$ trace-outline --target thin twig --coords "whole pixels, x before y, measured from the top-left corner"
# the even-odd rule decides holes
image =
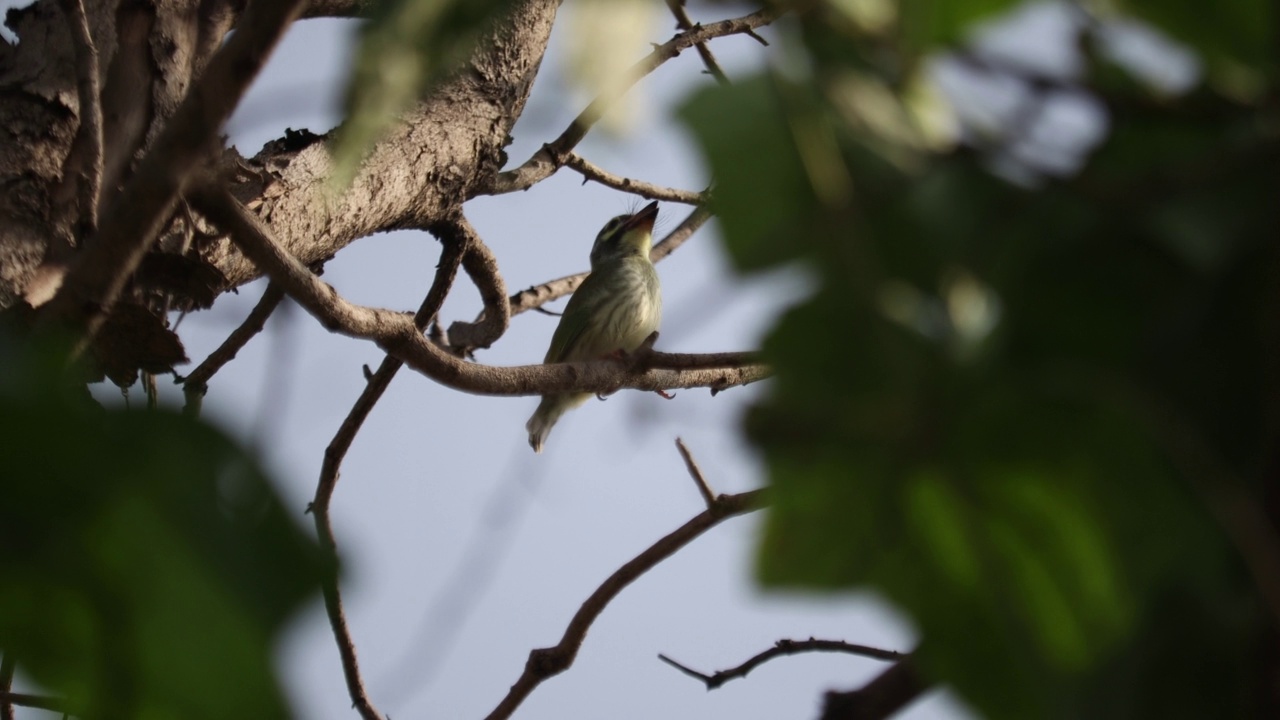
[[[497,367],[463,361],[424,336],[405,314],[352,304],[282,248],[258,218],[237,202],[224,188],[201,184],[188,193],[193,203],[230,236],[247,257],[285,287],[287,293],[331,331],[375,341],[384,350],[400,358],[413,369],[446,386],[466,392],[490,395],[541,395],[568,392],[610,393],[625,388],[653,391],[706,386],[714,392],[764,379],[772,373],[767,366],[753,362],[755,355],[734,353],[705,356],[714,360],[718,366],[708,368],[703,356],[649,353],[638,368],[612,360],[558,364]]]
[[[74,195],[77,199],[79,235],[82,239],[94,233],[98,226],[98,200],[103,174],[103,118],[100,99],[99,76],[99,55],[92,38],[88,21],[82,0],[60,0],[60,6],[67,20],[75,50],[79,125],[64,167],[63,183],[75,183]]]
[[[75,354],[83,352],[174,209],[178,197],[200,168],[223,126],[285,32],[307,2],[303,0],[250,3],[235,32],[220,49],[164,127],[125,188],[105,210],[98,234],[77,257],[54,298],[41,309],[41,322],[46,325],[64,324],[76,338]]]
[[[465,219],[459,217],[459,230],[467,234],[468,250],[462,261],[463,268],[476,286],[484,307],[475,322],[453,322],[447,330],[448,343],[456,350],[465,354],[477,348],[488,348],[504,334],[509,326],[511,314],[505,282],[498,268],[496,257],[477,232]]]
[[[553,280],[527,289],[513,295],[509,299],[512,317],[530,310],[539,310],[545,304],[570,294],[575,291],[588,274],[584,272]],[[650,253],[650,259],[656,263],[670,255],[695,233],[712,215],[711,211],[700,205],[661,241],[655,244]]]
[[[906,657],[904,653],[841,641],[819,640],[811,637],[807,640],[795,640],[785,639],[777,641],[774,646],[750,658],[741,664],[733,668],[717,671],[709,675],[692,669],[662,654],[658,655],[659,659],[682,672],[703,682],[709,690],[715,689],[732,679],[743,678],[753,669],[774,658],[808,652],[834,652],[857,655],[884,661],[897,661]]]
[[[377,369],[368,379],[366,385],[326,449],[315,496],[309,508],[314,520],[322,546],[333,560],[337,557],[336,540],[329,513],[332,496],[339,478],[341,464],[363,424],[403,364],[400,360],[388,354]],[[336,576],[322,585],[327,614],[339,650],[345,679],[353,705],[365,720],[376,720],[382,717],[369,698],[360,673],[355,646],[346,619]],[[431,229],[441,240],[444,246],[433,283],[413,319],[413,323],[419,332],[433,321],[453,284],[459,267],[474,235],[465,232],[456,224],[443,223]]]
[[[541,682],[569,668],[574,661],[589,628],[609,603],[629,584],[708,530],[727,518],[758,510],[766,504],[761,489],[740,494],[719,496],[712,506],[654,544],[613,573],[582,605],[569,623],[557,646],[532,650],[522,674],[496,708],[487,716],[487,720],[501,720],[509,717]]]
[[[545,145],[521,166],[498,175],[491,187],[479,194],[500,194],[526,189],[549,176],[565,164],[567,156],[611,106],[635,84],[665,62],[677,56],[686,49],[715,38],[735,34],[754,34],[754,29],[771,23],[787,10],[783,7],[769,7],[745,16],[700,26],[677,34],[669,41],[656,47],[651,53],[631,67],[616,84],[595,98],[554,141]]]
[[[16,669],[12,653],[7,651],[0,657],[0,720],[14,720],[13,701],[9,698]]]
[[[826,693],[820,720],[884,720],[894,715],[930,688],[931,684],[920,675],[912,655],[908,654],[861,688],[851,691],[833,691]]]
[[[694,481],[708,508],[714,504],[715,496],[696,461],[682,439],[677,437],[675,442],[679,452],[683,459],[690,474]]]
[[[695,47],[708,71],[720,84],[729,85],[730,81],[715,59],[706,42],[698,42]],[[683,0],[667,0],[667,4],[676,20],[678,29],[688,31],[698,27],[693,23],[685,10]]]
[[[264,329],[266,322],[285,296],[282,285],[270,281],[259,301],[240,325],[192,372],[179,380],[183,385],[185,399],[184,412],[191,415],[198,415],[201,400],[207,391],[207,383],[224,365],[234,359],[239,351],[257,334]]]
[[[576,153],[570,151],[565,158],[565,164],[584,176],[584,182],[589,179],[611,188],[637,195],[646,199],[682,203],[692,205],[701,205],[707,200],[706,193],[670,188],[613,174],[589,162]]]

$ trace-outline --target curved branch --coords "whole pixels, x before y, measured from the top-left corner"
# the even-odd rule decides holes
[[[261,267],[329,331],[372,340],[417,371],[453,389],[484,395],[539,395],[568,392],[610,393],[625,387],[649,391],[707,386],[714,392],[764,379],[772,373],[767,366],[752,362],[754,356],[734,353],[705,356],[649,352],[637,362],[624,363],[610,360],[585,363],[499,367],[466,362],[450,354],[423,335],[406,314],[351,304],[273,241],[263,224],[223,189],[210,185],[194,187],[190,196],[195,205],[237,243],[245,254]]]
[[[745,16],[704,25],[679,33],[666,43],[655,47],[651,53],[631,67],[616,85],[597,96],[554,141],[545,145],[521,166],[498,175],[490,187],[481,190],[476,194],[501,194],[526,189],[548,177],[565,164],[568,155],[613,104],[637,82],[667,61],[674,58],[686,49],[714,38],[736,34],[754,34],[755,29],[773,22],[787,10],[781,7],[769,7]]]
[[[504,334],[510,324],[511,310],[507,301],[505,281],[499,271],[496,258],[471,225],[463,218],[459,218],[459,231],[467,234],[468,250],[462,261],[463,267],[478,289],[484,308],[477,320],[471,323],[455,322],[450,325],[447,333],[450,346],[465,354],[476,348],[488,348]]]
[[[496,708],[487,716],[485,720],[501,720],[509,717],[541,682],[565,670],[571,666],[590,626],[606,607],[626,586],[708,530],[727,518],[757,510],[766,505],[762,489],[739,494],[718,496],[712,506],[657,542],[613,573],[582,605],[572,618],[557,646],[531,651],[522,674]]]
[[[589,162],[576,153],[570,151],[565,158],[565,164],[584,176],[584,183],[588,180],[593,180],[605,186],[652,200],[657,200],[695,205],[703,204],[707,200],[706,193],[670,188],[613,174]]]
[[[184,413],[198,414],[201,400],[207,391],[207,383],[224,365],[234,359],[239,351],[256,335],[264,329],[267,320],[285,297],[284,289],[277,283],[270,282],[259,301],[242,322],[194,371],[177,381],[182,383],[185,397]]]
[[[315,496],[308,509],[312,514],[322,546],[333,562],[337,559],[336,540],[329,513],[332,496],[338,482],[341,463],[363,424],[403,364],[399,359],[387,354],[375,374],[369,377],[367,384],[326,449]],[[360,674],[355,646],[345,616],[338,579],[335,573],[322,587],[326,610],[340,655],[345,679],[353,705],[365,720],[381,720],[381,716],[369,697]],[[431,229],[445,244],[433,283],[412,321],[419,331],[428,326],[435,318],[455,280],[458,269],[476,236],[469,232],[454,219]]]
[[[659,659],[680,671],[703,682],[709,690],[715,689],[732,679],[743,678],[753,669],[774,658],[808,652],[835,652],[856,655],[886,661],[900,660],[906,657],[903,653],[840,641],[820,640],[811,637],[807,640],[797,640],[783,639],[776,642],[774,646],[750,658],[736,667],[715,672],[709,675],[692,669],[660,653]]]

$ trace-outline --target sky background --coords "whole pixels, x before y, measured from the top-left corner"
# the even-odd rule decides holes
[[[489,713],[520,674],[530,649],[555,645],[580,603],[615,569],[704,509],[673,443],[683,436],[717,493],[741,492],[765,484],[764,467],[739,433],[743,410],[770,388],[768,382],[711,396],[707,390],[680,390],[674,400],[626,390],[564,416],[539,457],[527,447],[524,425],[538,399],[479,397],[451,390],[403,370],[363,427],[344,462],[331,513],[344,568],[342,587],[347,616],[371,700],[393,718],[476,718]],[[857,688],[885,668],[882,663],[846,655],[813,654],[777,659],[713,692],[657,660],[659,652],[705,672],[732,667],[783,639],[824,638],[908,651],[915,642],[911,624],[870,593],[818,594],[765,592],[753,581],[753,559],[762,513],[726,521],[625,589],[595,622],[571,670],[542,684],[516,713],[519,718],[816,718],[825,690]],[[203,415],[259,452],[300,525],[313,532],[303,511],[314,492],[324,450],[364,385],[362,366],[376,367],[383,357],[374,344],[332,334],[287,300],[260,335],[210,382]],[[806,276],[799,268],[745,279],[729,271],[713,220],[660,266],[665,317],[658,350],[709,352],[756,349],[777,315],[806,294]],[[589,183],[567,169],[525,192],[470,201],[464,212],[494,252],[510,292],[585,269],[593,237],[608,218],[635,208],[636,198]],[[356,25],[352,21],[306,20],[296,23],[228,127],[230,140],[247,157],[288,128],[325,132],[336,124]],[[692,50],[661,67],[629,95],[629,133],[593,131],[578,149],[585,158],[617,174],[679,188],[702,189],[709,180],[688,135],[673,120],[675,109],[696,89],[711,82]],[[401,310],[416,309],[431,282],[441,246],[425,232],[397,232],[358,240],[326,265],[324,279],[352,302]],[[278,649],[278,666],[298,718],[353,718],[334,641],[318,596],[297,618]],[[1037,130],[992,169],[1020,181],[1071,170],[1106,133],[1103,111],[1082,95],[1046,98]],[[569,80],[573,0],[569,0],[508,153],[515,165],[562,131],[588,100]],[[1066,4],[1034,3],[982,35],[985,46],[1058,74],[1077,71]],[[967,133],[996,127],[1019,107],[1019,89],[983,81],[945,62],[934,70],[937,81],[959,104]],[[261,280],[182,320],[179,330],[195,366],[239,324],[265,289]],[[479,361],[502,366],[540,362],[558,319],[526,312]],[[1119,28],[1117,44],[1175,88],[1195,74],[1194,58],[1178,58],[1140,28]],[[732,79],[779,60],[779,50],[740,36],[715,40],[711,46]],[[937,690],[899,716],[911,720],[969,718],[957,700]],[[462,273],[441,313],[442,324],[474,318],[481,302]],[[657,0],[644,41],[663,42],[675,27]],[[692,4],[695,20],[714,21],[752,9]],[[689,208],[662,203],[658,236],[678,224]],[[624,66],[649,50],[609,40]],[[180,405],[180,390],[162,378],[164,401]],[[96,395],[109,403],[122,401],[112,387],[98,386]],[[774,40],[785,27],[760,31]]]

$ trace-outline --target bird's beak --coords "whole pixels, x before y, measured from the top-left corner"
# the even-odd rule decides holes
[[[657,201],[653,201],[637,212],[628,220],[623,228],[623,232],[629,232],[636,229],[643,229],[651,232],[658,214],[658,205]]]

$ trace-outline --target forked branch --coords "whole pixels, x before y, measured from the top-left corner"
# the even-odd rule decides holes
[[[613,573],[582,605],[571,620],[558,644],[550,648],[534,649],[530,654],[523,672],[504,698],[485,720],[502,720],[509,717],[541,682],[569,668],[574,661],[589,628],[606,607],[626,586],[689,543],[725,519],[757,510],[765,506],[763,491],[756,490],[734,495],[723,495],[716,499],[713,505],[673,532],[664,537]]]
[[[659,659],[680,671],[703,682],[709,690],[716,689],[729,680],[745,677],[749,672],[764,663],[775,658],[809,652],[833,652],[857,655],[884,661],[901,660],[907,656],[899,652],[839,641],[815,639],[811,637],[807,640],[795,640],[785,639],[777,641],[774,646],[750,658],[736,667],[707,674],[692,669],[660,653]]]

